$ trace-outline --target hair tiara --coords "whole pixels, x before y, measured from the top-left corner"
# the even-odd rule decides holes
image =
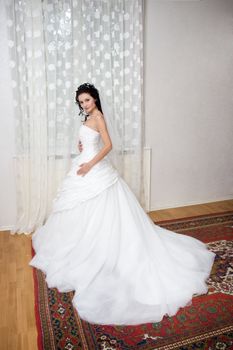
[[[98,91],[93,84],[88,83],[85,83],[81,84],[78,88],[76,92],[80,92],[78,91],[85,89],[91,90],[93,89]]]

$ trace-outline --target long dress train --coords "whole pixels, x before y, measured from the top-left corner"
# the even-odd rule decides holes
[[[53,204],[52,212],[44,225],[35,231],[32,237],[33,246],[36,253],[31,261],[30,265],[42,270],[46,275],[46,280],[49,287],[57,287],[59,291],[64,292],[75,290],[73,302],[81,318],[92,323],[103,324],[136,324],[161,321],[164,315],[173,316],[180,307],[187,305],[191,301],[193,294],[203,294],[207,292],[206,280],[209,276],[215,255],[206,248],[205,244],[196,239],[170,231],[154,224],[141,207],[133,193],[106,157],[98,163],[83,177],[76,174],[80,164],[91,159],[99,151],[100,133],[83,124],[80,128],[80,139],[83,145],[83,151],[73,160],[71,168],[59,189]]]

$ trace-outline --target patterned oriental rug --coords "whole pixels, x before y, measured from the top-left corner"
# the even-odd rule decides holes
[[[207,295],[194,297],[191,305],[183,308],[173,317],[164,317],[162,321],[158,323],[143,324],[138,326],[108,326],[92,325],[80,319],[78,314],[71,304],[73,293],[60,293],[55,289],[47,289],[44,273],[33,268],[35,291],[35,310],[38,333],[38,350],[93,350],[97,349],[106,350],[161,350],[180,349],[184,350],[199,349],[224,350],[233,349],[233,211],[216,214],[212,214],[175,220],[155,222],[157,224],[170,230],[194,237],[208,244],[209,249],[217,254],[210,278],[208,279],[209,291]]]

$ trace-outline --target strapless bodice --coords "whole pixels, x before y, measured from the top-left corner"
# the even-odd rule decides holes
[[[101,147],[100,143],[101,139],[99,132],[83,124],[80,126],[79,133],[79,140],[81,141],[83,149],[79,155],[73,159],[70,170],[58,190],[58,192],[53,202],[53,210],[56,211],[71,209],[79,203],[89,199],[95,196],[116,182],[120,176],[109,160],[107,156],[93,166],[89,172],[85,176],[77,175],[77,172],[81,164],[89,161],[100,151]]]
[[[79,134],[79,139],[82,143],[83,149],[80,155],[80,158],[84,159],[89,160],[99,152],[100,148],[100,136],[99,132],[89,127],[84,124],[83,123],[80,127]]]

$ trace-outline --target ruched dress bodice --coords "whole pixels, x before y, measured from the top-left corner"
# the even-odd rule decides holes
[[[110,162],[107,157],[105,157],[91,168],[91,169],[85,176],[77,175],[77,172],[80,167],[80,165],[91,160],[99,152],[101,147],[100,140],[100,133],[83,124],[80,128],[79,133],[79,139],[82,143],[83,149],[79,155],[73,159],[71,168],[58,190],[57,195],[53,202],[53,210],[58,211],[72,208],[78,204],[95,196],[114,183],[118,180],[119,175],[117,171]]]
[[[79,156],[79,160],[85,162],[85,161],[89,161],[91,159],[99,152],[100,148],[100,136],[99,132],[83,124],[80,128],[79,135],[79,139],[82,143],[83,149]]]

